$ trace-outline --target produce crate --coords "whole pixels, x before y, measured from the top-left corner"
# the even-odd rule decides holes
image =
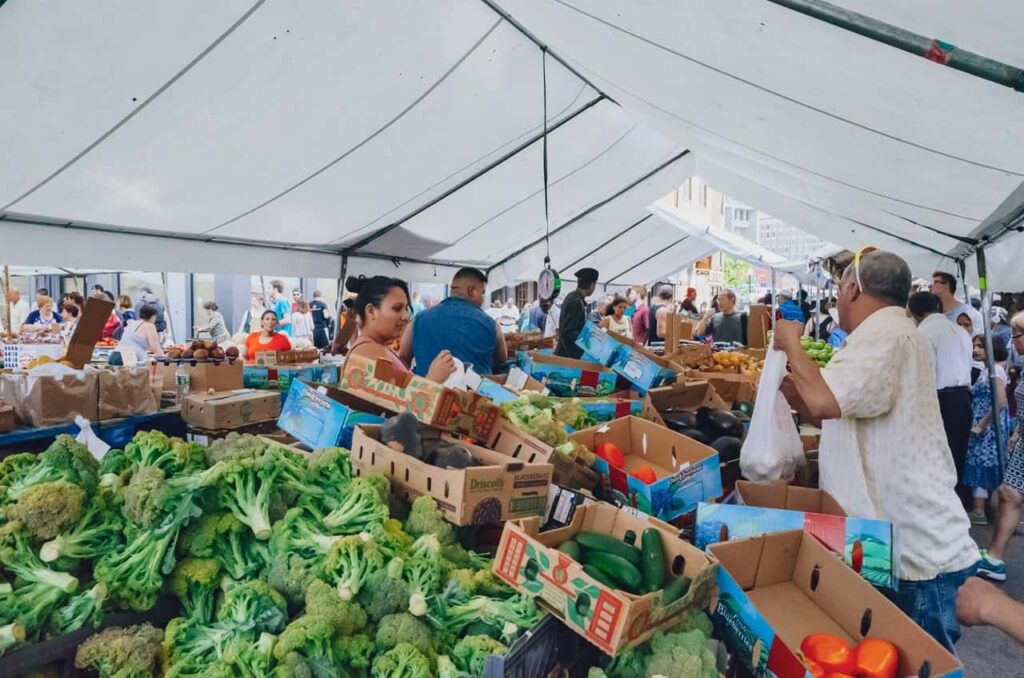
[[[116,612],[105,615],[99,629],[83,628],[68,634],[22,647],[0,657],[0,676],[15,678],[51,665],[58,665],[58,674],[63,678],[83,678],[95,676],[95,672],[76,669],[74,665],[74,659],[78,646],[93,634],[104,628],[115,626],[129,626],[148,622],[158,627],[164,627],[169,620],[181,614],[180,604],[176,598],[166,596],[160,598],[156,606],[151,610],[144,612]]]
[[[482,678],[533,678],[553,675],[567,675],[571,678],[581,678],[587,674],[589,667],[595,664],[600,654],[599,650],[581,637],[552,615],[547,615],[534,628],[529,630],[514,643],[505,655],[492,655],[487,658]]]

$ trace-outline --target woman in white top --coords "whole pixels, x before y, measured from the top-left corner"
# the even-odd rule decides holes
[[[157,310],[153,305],[143,305],[139,311],[139,320],[129,320],[116,349],[111,353],[109,361],[112,365],[124,365],[124,354],[132,351],[136,363],[145,360],[148,353],[158,357],[164,354],[156,328]]]
[[[605,317],[601,320],[600,327],[606,330],[612,331],[632,339],[632,327],[630,319],[624,315],[629,302],[621,296],[616,296],[608,306],[605,312]]]
[[[312,342],[314,327],[313,320],[308,301],[301,299],[296,302],[296,309],[291,315],[291,335],[292,339],[306,339]]]

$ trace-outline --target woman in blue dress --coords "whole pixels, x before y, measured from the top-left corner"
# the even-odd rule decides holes
[[[972,387],[973,426],[965,464],[964,485],[973,488],[974,507],[970,517],[973,524],[987,524],[985,508],[989,494],[999,486],[1002,480],[999,471],[1000,467],[995,429],[993,425],[991,388],[987,370],[983,369]],[[1010,424],[1006,395],[1007,372],[1005,368],[1008,352],[1005,341],[997,335],[992,337],[997,389],[996,398],[999,414],[999,425],[1004,437],[1008,436]],[[973,359],[983,363],[987,360],[985,346],[982,336],[974,337]]]

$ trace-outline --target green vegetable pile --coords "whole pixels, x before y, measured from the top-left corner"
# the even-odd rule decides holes
[[[667,631],[657,630],[647,643],[620,652],[605,669],[591,668],[587,678],[646,678],[650,676],[662,676],[666,678],[719,678],[715,652],[709,642],[713,629],[710,618],[703,611],[696,610],[683,614],[678,625]]]
[[[166,676],[372,678],[479,675],[488,654],[500,654],[543,615],[531,599],[519,595],[490,573],[490,560],[464,548],[430,496],[415,500],[404,523],[390,517],[390,481],[379,473],[355,478],[346,449],[325,447],[306,457],[253,436],[232,436],[208,448],[147,431],[97,462],[84,446],[63,435],[44,453],[12,455],[0,464],[0,652],[99,623],[105,610],[150,610],[163,593],[178,597],[183,612],[161,631],[150,626],[107,629],[80,646],[76,662],[106,677]]]
[[[593,465],[595,457],[586,447],[570,439],[565,427],[567,425],[573,428],[585,428],[580,417],[586,418],[587,414],[578,405],[568,401],[558,403],[553,399],[538,393],[525,392],[516,400],[501,404],[504,415],[513,425],[554,448],[556,454],[562,455],[570,460],[579,459],[588,467]],[[571,420],[566,422],[560,415]]]
[[[801,344],[804,350],[812,360],[813,360],[821,367],[826,367],[834,355],[835,350],[834,347],[823,340],[816,340],[810,337],[801,337]]]

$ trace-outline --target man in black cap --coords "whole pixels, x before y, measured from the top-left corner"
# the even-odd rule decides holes
[[[558,342],[554,353],[559,356],[575,359],[581,359],[583,351],[576,344],[576,340],[586,321],[586,298],[594,293],[599,275],[598,271],[592,268],[583,268],[575,273],[577,280],[577,288],[568,294],[563,302],[559,322]]]

